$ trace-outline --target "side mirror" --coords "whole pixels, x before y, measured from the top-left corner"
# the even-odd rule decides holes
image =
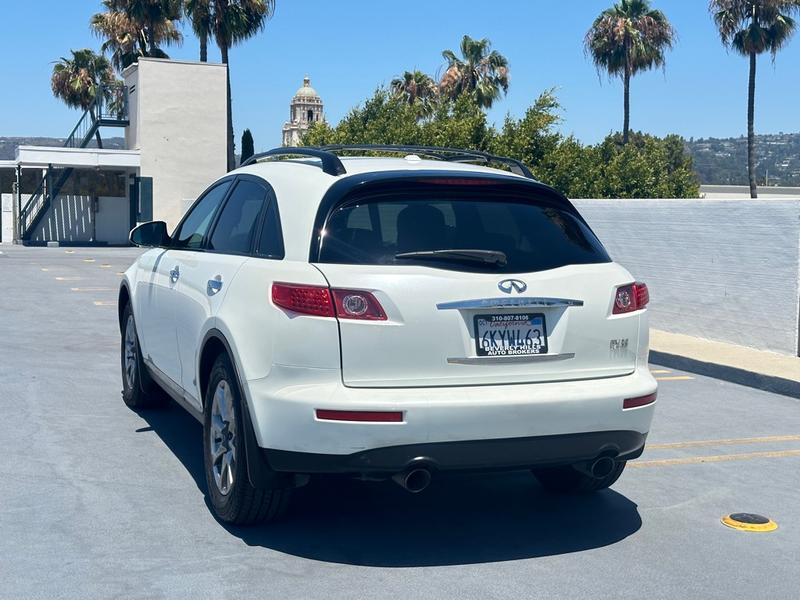
[[[170,237],[167,231],[167,226],[165,222],[161,221],[150,221],[142,224],[133,229],[130,233],[129,240],[133,245],[141,247],[162,247],[168,245],[170,241]]]

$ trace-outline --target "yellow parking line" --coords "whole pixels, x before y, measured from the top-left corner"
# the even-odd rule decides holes
[[[41,268],[41,271],[46,272],[50,270],[47,268]]]
[[[656,381],[679,381],[692,380],[695,378],[691,376],[668,376],[666,377],[656,377]]]
[[[96,262],[95,261],[95,259],[91,258],[86,258],[88,259],[83,259],[83,262],[90,263]]]
[[[102,264],[98,266],[101,268],[109,268],[113,265],[109,264]]]
[[[658,370],[650,370],[651,374],[668,374],[672,372],[673,371],[662,369]]]
[[[663,449],[684,448],[710,446],[733,445],[764,443],[771,443],[800,441],[800,435],[781,435],[777,436],[772,436],[745,438],[733,438],[713,440],[704,440],[681,442],[654,444],[648,444],[647,449]]]
[[[84,288],[74,287],[69,289],[74,292],[88,292],[109,291],[115,291],[116,288],[104,287],[88,287]]]
[[[629,467],[640,468],[679,465],[704,463],[736,461],[758,459],[791,457],[800,456],[800,450],[786,450],[784,451],[774,451],[734,454],[693,457],[678,458],[644,461],[635,461],[627,463]]]
[[[116,306],[116,301],[95,301],[92,303],[96,306]]]
[[[70,254],[72,254],[76,251],[72,250],[65,250],[65,253]]]
[[[55,277],[55,280],[60,281],[75,281],[80,280],[83,278],[79,277]]]

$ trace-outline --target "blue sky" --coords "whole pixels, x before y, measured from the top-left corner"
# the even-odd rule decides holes
[[[237,144],[243,127],[252,129],[257,151],[278,145],[290,98],[307,74],[324,100],[327,119],[335,124],[349,109],[406,69],[417,68],[435,74],[442,66],[441,50],[458,47],[462,34],[492,39],[494,47],[509,58],[512,82],[508,96],[491,109],[490,120],[500,123],[507,112],[519,116],[541,91],[553,87],[563,107],[561,130],[592,144],[622,125],[622,88],[619,81],[600,78],[583,53],[582,39],[593,18],[613,0],[499,0],[493,3],[474,0],[406,0],[400,3],[383,0],[277,0],[277,13],[261,35],[231,50],[231,64]],[[697,137],[744,135],[746,128],[747,60],[722,48],[708,15],[705,0],[654,0],[653,5],[666,13],[679,33],[678,45],[667,57],[667,69],[636,76],[632,85],[632,127],[659,135],[671,133]],[[0,136],[66,136],[80,115],[52,98],[48,83],[53,61],[73,48],[101,46],[87,28],[90,15],[100,10],[100,0],[41,0],[6,2],[0,45]],[[768,55],[759,59],[756,128],[759,133],[800,132],[800,35],[796,35],[773,66]],[[166,49],[173,58],[196,60],[199,45],[187,26],[183,46]],[[219,61],[218,50],[211,48],[209,60]]]

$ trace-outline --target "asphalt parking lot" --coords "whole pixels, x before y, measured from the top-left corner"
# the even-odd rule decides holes
[[[435,481],[427,491],[414,497],[393,484],[324,479],[300,490],[286,522],[244,530],[218,524],[206,505],[199,424],[177,407],[137,414],[127,409],[120,398],[119,339],[115,308],[119,276],[139,252],[127,249],[1,247],[0,260],[0,395],[3,407],[0,514],[0,596],[7,598],[344,598],[483,599],[506,598],[771,598],[800,598],[800,400],[652,365],[661,383],[657,412],[645,456],[633,463],[613,489],[590,497],[568,498],[546,495],[527,473],[446,476]],[[769,533],[748,533],[725,528],[719,517],[744,510],[774,518],[780,529]]]

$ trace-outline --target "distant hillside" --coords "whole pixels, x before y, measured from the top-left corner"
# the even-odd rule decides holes
[[[16,148],[21,145],[46,146],[63,146],[66,138],[34,137],[0,137],[0,160],[15,159]],[[104,148],[113,149],[123,149],[125,141],[123,137],[114,137],[112,138],[102,138]],[[89,147],[95,147],[97,143],[93,142]]]
[[[694,161],[694,166],[702,184],[730,185],[748,185],[747,164],[747,137],[716,139],[691,139],[686,143]],[[756,171],[759,185],[764,185],[768,175],[768,185],[789,186],[800,186],[800,133],[787,134],[782,133],[771,135],[756,135],[756,150],[757,156]]]

